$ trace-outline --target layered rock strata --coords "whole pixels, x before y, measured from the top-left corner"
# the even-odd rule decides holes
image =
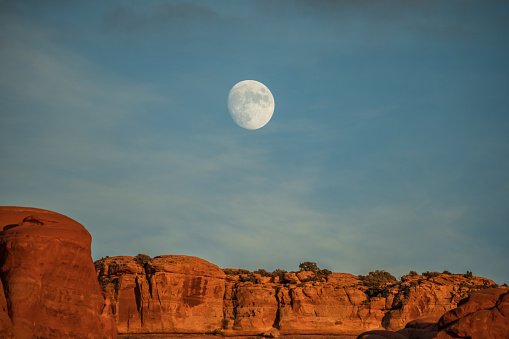
[[[264,276],[243,270],[225,269],[226,274],[218,267],[199,258],[183,256],[160,256],[140,265],[135,257],[123,257],[103,258],[95,263],[99,281],[112,300],[119,333],[199,333],[212,332],[230,335],[251,335],[276,332],[283,335],[302,334],[357,335],[368,330],[401,330],[411,320],[426,317],[434,317],[436,321],[441,315],[452,309],[474,289],[487,288],[495,285],[493,281],[477,277],[466,277],[461,274],[440,274],[427,278],[423,276],[404,276],[401,281],[380,286],[378,295],[372,295],[357,276],[344,273],[333,273],[324,278],[317,277],[313,272],[292,272],[273,277]]]
[[[223,327],[223,298],[225,294],[225,274],[219,267],[199,258],[176,255],[164,255],[155,258],[142,266],[136,262],[134,257],[122,257],[106,258],[95,263],[99,280],[113,302],[114,315],[117,323],[119,333],[202,333]]]
[[[397,331],[375,330],[369,331],[359,335],[357,339],[379,339],[383,338],[402,339],[447,339],[460,338],[483,339],[504,339],[509,338],[509,287],[484,289],[474,292],[460,302],[457,308],[447,312],[441,318],[427,318],[414,320],[406,324],[405,328]]]
[[[17,207],[0,207],[0,336],[8,338],[116,338],[116,325],[112,317],[107,294],[101,291],[95,275],[93,262],[91,256],[91,236],[85,228],[74,220],[57,213],[41,209]]]

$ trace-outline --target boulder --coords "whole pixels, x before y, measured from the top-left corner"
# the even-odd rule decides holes
[[[435,317],[419,319],[414,320],[406,324],[405,328],[395,332],[384,330],[368,331],[358,336],[358,339],[378,339],[383,338],[404,339],[445,339],[460,338],[483,339],[487,338],[494,339],[504,339],[509,338],[509,288],[489,288],[473,292],[470,295],[459,302],[458,307],[445,313],[439,320]]]
[[[491,288],[472,293],[469,297],[462,301],[457,308],[446,313],[442,316],[438,324],[439,328],[438,339],[459,338],[480,338],[503,339],[509,337],[509,290],[506,288]]]
[[[0,293],[0,333],[12,333],[17,338],[30,338],[34,337],[49,338],[116,338],[116,327],[107,295],[101,291],[94,269],[94,265],[91,256],[91,236],[81,224],[61,214],[41,209],[18,207],[0,207],[0,274],[2,285]]]

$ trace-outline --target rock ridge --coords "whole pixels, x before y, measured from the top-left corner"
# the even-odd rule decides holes
[[[366,283],[366,277],[343,273],[328,272],[324,275],[309,271],[289,272],[280,271],[273,275],[261,270],[253,272],[240,269],[223,269],[200,258],[180,255],[162,255],[141,263],[134,256],[109,257],[96,261],[96,273],[103,289],[111,298],[119,333],[220,333],[228,336],[257,335],[261,333],[273,333],[270,335],[355,335],[372,330],[398,331],[404,329],[408,322],[421,318],[432,318],[436,320],[445,313],[453,309],[473,291],[489,289],[497,285],[489,279],[469,275],[432,272],[403,276],[401,281],[385,280],[381,283]],[[382,275],[387,272],[376,271]]]

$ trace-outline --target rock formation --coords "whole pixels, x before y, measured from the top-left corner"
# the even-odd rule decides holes
[[[111,299],[119,333],[202,333],[221,328],[223,320],[223,298],[225,294],[225,273],[218,267],[200,258],[178,255],[162,255],[146,263],[138,263],[134,257],[125,256],[103,259],[95,263],[98,277],[105,291],[109,293]]]
[[[91,236],[83,226],[71,219],[55,212],[33,208],[11,207],[0,207],[0,336],[20,338],[116,338],[116,326],[109,312],[107,294],[102,292],[96,279],[91,253]]]
[[[492,288],[479,290],[472,293],[466,298],[460,301],[458,307],[445,313],[441,318],[427,318],[414,320],[406,324],[405,328],[395,332],[383,330],[377,330],[369,331],[359,335],[357,339],[379,339],[383,338],[402,339],[447,339],[460,338],[483,339],[487,338],[494,339],[505,339],[509,337],[509,289],[507,288]]]
[[[96,269],[99,281],[112,300],[119,333],[188,333],[221,332],[227,335],[251,335],[276,332],[281,335],[302,334],[356,335],[368,330],[402,330],[409,321],[425,317],[432,317],[435,323],[441,315],[452,309],[473,290],[496,285],[492,280],[476,277],[467,277],[462,274],[439,274],[404,276],[401,281],[385,283],[373,289],[356,276],[344,273],[333,273],[324,277],[308,271],[283,273],[271,277],[243,270],[229,269],[222,270],[216,266],[199,258],[173,255],[156,257],[145,263],[138,257],[119,257],[105,258],[96,262]],[[407,327],[406,332],[419,332],[422,328]]]
[[[461,302],[457,308],[446,313],[441,317],[438,323],[438,339],[461,338],[482,338],[503,339],[509,337],[509,288],[495,288],[483,290],[470,294],[467,299]]]
[[[180,255],[162,255],[152,259],[145,255],[104,258],[93,263],[90,251],[91,237],[85,228],[74,220],[54,212],[34,208],[0,207],[0,338],[117,338],[117,328],[120,333],[220,333],[228,335],[258,335],[263,333],[267,336],[314,334],[319,335],[356,335],[363,332],[358,338],[440,339],[453,338],[508,338],[509,296],[508,288],[497,288],[493,281],[470,275],[428,272],[422,276],[416,274],[405,276],[399,281],[386,272],[378,271],[366,277],[320,270],[293,272],[276,271],[270,274],[262,270],[254,272],[236,269],[223,269],[200,258]]]

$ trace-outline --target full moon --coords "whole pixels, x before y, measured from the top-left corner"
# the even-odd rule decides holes
[[[233,86],[229,93],[228,100],[228,108],[232,118],[240,127],[251,130],[259,129],[267,124],[271,118],[273,114],[275,106],[275,102],[272,94],[268,88],[263,84],[257,81],[251,80],[244,80]]]

